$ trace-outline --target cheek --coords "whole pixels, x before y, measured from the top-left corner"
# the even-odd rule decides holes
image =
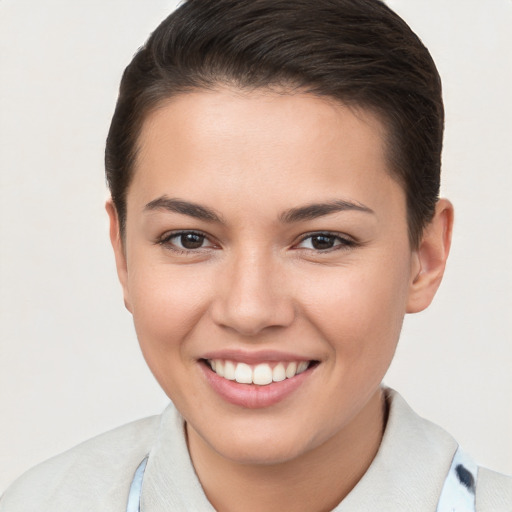
[[[138,269],[129,275],[129,287],[134,323],[141,348],[148,364],[159,381],[158,373],[170,365],[175,365],[183,359],[183,343],[195,328],[207,307],[209,292],[208,281],[192,266],[174,267],[170,265],[138,263],[134,268]]]
[[[393,355],[399,336],[406,307],[408,283],[405,260],[403,264],[391,266],[378,265],[377,262],[352,269],[344,268],[316,276],[315,285],[305,287],[303,291],[306,314],[310,322],[316,326],[335,354],[335,359],[348,367],[356,363],[365,366],[369,364],[388,365]]]

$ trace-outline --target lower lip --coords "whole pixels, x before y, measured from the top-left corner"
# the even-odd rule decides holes
[[[201,362],[200,365],[207,380],[214,391],[226,401],[232,404],[250,409],[255,409],[267,407],[277,404],[283,400],[299,388],[312,373],[313,368],[310,368],[303,372],[291,378],[261,386],[253,384],[241,384],[235,381],[228,380],[219,376],[213,371],[209,367],[206,363]]]

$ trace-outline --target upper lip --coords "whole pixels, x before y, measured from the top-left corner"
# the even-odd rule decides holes
[[[318,360],[314,358],[289,352],[270,350],[249,351],[236,349],[225,349],[223,350],[212,351],[204,354],[200,359],[214,360],[218,359],[223,360],[228,360],[236,362],[241,362],[249,364],[256,364],[266,362],[294,361],[296,362]]]

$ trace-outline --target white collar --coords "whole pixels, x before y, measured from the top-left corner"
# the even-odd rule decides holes
[[[344,500],[332,512],[408,512],[435,512],[445,479],[457,449],[457,442],[441,428],[415,414],[399,394],[386,387],[385,392],[389,407],[389,414],[385,432],[378,453],[364,476]],[[183,419],[171,404],[163,413],[157,439],[149,454],[142,490],[141,507],[142,512],[159,512],[163,510],[184,511],[215,512],[205,495],[192,465],[186,444]]]

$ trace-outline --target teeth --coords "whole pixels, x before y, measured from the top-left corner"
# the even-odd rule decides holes
[[[308,362],[304,361],[303,361],[301,362],[300,362],[297,368],[297,374],[299,374],[305,371],[308,367]]]
[[[287,365],[285,374],[287,378],[291,378],[296,375],[297,365],[295,362],[292,362]]]
[[[250,366],[244,363],[237,363],[235,371],[235,380],[240,383],[247,384],[252,384],[252,370]]]
[[[272,370],[268,364],[258,364],[254,369],[252,377],[252,383],[259,385],[263,385],[270,384],[273,380],[273,374]]]
[[[216,360],[215,362],[214,360],[215,366],[211,368],[216,372],[219,376],[224,377],[224,372],[225,372],[224,368],[224,364],[223,361],[219,360]]]
[[[280,363],[273,369],[272,374],[272,379],[274,382],[278,382],[282,381],[286,379],[286,376],[284,364]]]
[[[223,377],[229,380],[235,380],[235,367],[234,363],[230,361],[226,361],[224,365],[224,375]]]
[[[293,377],[305,371],[309,366],[309,361],[293,362],[288,363],[280,362],[273,368],[267,363],[262,363],[252,367],[245,363],[236,363],[232,361],[216,359],[208,361],[212,370],[220,376],[228,380],[234,380],[239,383],[246,384],[253,384],[261,386],[267,385],[273,382],[280,382]]]

